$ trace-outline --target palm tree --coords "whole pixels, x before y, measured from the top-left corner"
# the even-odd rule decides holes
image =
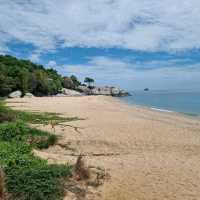
[[[90,78],[91,77],[86,77],[84,81],[84,82],[88,84],[88,87],[91,87],[91,84],[94,83],[94,79]]]

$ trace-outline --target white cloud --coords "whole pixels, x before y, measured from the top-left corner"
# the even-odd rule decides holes
[[[199,67],[200,69],[200,64],[195,64],[187,65],[187,67],[180,67],[182,60],[175,59],[170,61],[159,61],[137,62],[131,62],[124,60],[115,59],[107,57],[91,57],[87,64],[71,65],[63,65],[58,67],[54,66],[58,71],[64,75],[76,75],[79,79],[83,80],[87,76],[93,77],[96,81],[96,85],[115,85],[123,88],[130,89],[142,89],[148,87],[154,89],[183,89],[194,88],[199,89],[200,81],[200,74]]]
[[[160,1],[156,0],[81,0],[17,0],[2,0],[0,6],[0,48],[6,48],[6,43],[12,39],[16,39],[23,42],[32,44],[42,50],[51,50],[61,46],[64,47],[106,47],[104,48],[117,47],[127,49],[150,51],[157,51],[162,50],[167,51],[176,50],[185,50],[200,47],[200,42],[199,38],[200,32],[200,0],[164,0]]]
[[[53,68],[57,67],[57,65],[56,61],[50,60],[47,65],[48,67],[52,67]]]
[[[41,54],[43,52],[39,51],[36,51],[32,53],[29,57],[29,59],[33,62],[39,63]]]

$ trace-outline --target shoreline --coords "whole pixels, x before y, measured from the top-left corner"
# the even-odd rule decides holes
[[[73,163],[77,160],[75,155],[83,154],[86,162],[88,166],[95,166],[106,170],[110,177],[103,185],[94,191],[94,200],[128,200],[132,199],[153,200],[167,199],[174,200],[183,200],[198,199],[200,195],[200,181],[197,174],[200,174],[200,162],[199,158],[200,152],[200,122],[198,119],[177,113],[170,113],[157,111],[142,107],[129,105],[117,98],[101,96],[85,96],[81,97],[47,97],[35,98],[7,99],[8,105],[16,109],[40,112],[51,112],[60,114],[66,117],[78,117],[84,119],[79,121],[69,122],[69,126],[64,127],[60,126],[55,126],[55,134],[59,136],[59,144],[48,149],[40,151],[36,154],[52,163]],[[43,130],[52,131],[51,125],[38,127]],[[72,126],[79,127],[78,133]],[[69,148],[62,148],[66,146]]]
[[[184,112],[173,110],[163,108],[154,106],[143,105],[132,102],[129,102],[125,100],[122,99],[125,97],[117,97],[121,102],[126,104],[130,106],[137,107],[145,109],[147,109],[158,112],[165,113],[169,113],[178,115],[182,115],[188,117],[198,118],[200,121],[200,113],[198,114],[194,113],[190,113]]]

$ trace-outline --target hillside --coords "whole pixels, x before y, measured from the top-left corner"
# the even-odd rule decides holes
[[[31,61],[27,60],[18,59],[12,56],[6,55],[4,56],[0,55],[0,96],[7,96],[11,92],[17,90],[21,90],[23,95],[26,92],[30,92],[36,96],[43,96],[57,94],[59,90],[69,82],[70,82],[70,87],[72,88],[79,83],[75,76],[67,77],[63,77],[57,73],[57,71],[53,69],[45,69],[44,66],[32,63]]]

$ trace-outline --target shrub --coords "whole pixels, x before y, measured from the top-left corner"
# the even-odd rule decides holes
[[[67,120],[54,114],[38,113],[30,113],[18,111],[14,111],[6,107],[3,102],[0,101],[0,120],[5,123],[0,123],[0,166],[2,166],[5,173],[4,179],[2,179],[0,174],[0,195],[4,193],[6,185],[6,190],[9,194],[9,199],[38,200],[59,200],[63,199],[64,191],[63,179],[71,176],[71,167],[64,165],[48,165],[47,161],[39,158],[33,155],[32,150],[34,147],[41,148],[47,148],[51,145],[55,144],[57,140],[57,136],[49,134],[51,133],[28,127],[29,126],[24,122],[47,122],[51,119],[56,119],[58,122]],[[78,118],[70,118],[74,120]],[[14,121],[15,122],[9,122],[7,121]]]
[[[15,116],[11,113],[7,112],[0,112],[0,123],[5,122],[11,122],[15,120]]]
[[[20,160],[24,162],[24,161],[30,159],[31,161],[33,156],[31,153],[31,149],[30,145],[26,144],[27,143],[17,142],[0,142],[0,150],[1,148],[0,155],[0,165],[5,166],[11,165],[17,163],[23,163],[18,161],[20,161]]]
[[[71,171],[70,166],[62,165],[48,165],[46,161],[34,156],[31,152],[32,149],[31,146],[23,142],[0,142],[0,165],[4,167],[4,169],[6,176],[5,180],[8,193],[11,195],[12,199],[35,200],[57,200],[62,199],[64,190],[62,179],[71,175]]]
[[[28,142],[35,147],[40,148],[38,149],[43,149],[48,148],[48,147],[53,145],[56,144],[56,143],[58,139],[56,135],[53,135],[47,132],[32,128],[32,129],[29,130],[30,138],[29,136]]]
[[[26,167],[21,168],[15,167],[11,167],[13,168],[8,167],[5,169],[6,175],[6,185],[9,193],[11,194],[14,199],[19,198],[26,200],[60,200],[63,198],[64,192],[64,188],[62,180],[62,177],[68,177],[71,175],[70,172],[70,167],[63,165],[42,165],[44,166]]]
[[[28,128],[23,122],[17,121],[19,122],[12,122],[0,124],[0,140],[6,141],[10,141],[14,139],[15,140],[22,141],[24,138],[28,133]]]

